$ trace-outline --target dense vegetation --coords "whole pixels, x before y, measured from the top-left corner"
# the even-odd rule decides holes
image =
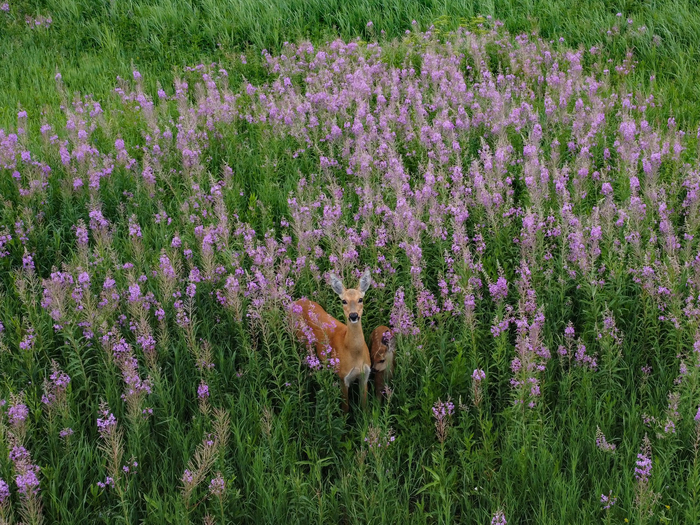
[[[700,243],[700,171],[696,131],[697,53],[690,44],[698,14],[685,4],[576,7],[562,3],[531,5],[531,17],[502,3],[486,6],[277,3],[256,19],[240,4],[64,2],[0,4],[1,45],[8,67],[0,71],[4,129],[0,131],[0,400],[0,521],[34,523],[422,522],[431,523],[697,523],[700,515]],[[331,271],[352,286],[366,267],[375,281],[366,296],[364,331],[388,323],[398,338],[396,374],[383,405],[374,395],[363,412],[354,393],[348,417],[340,410],[340,388],[332,369],[317,364],[294,334],[290,300],[307,295],[341,318],[341,304],[327,283]],[[489,11],[506,21],[475,17]]]
[[[105,103],[117,76],[127,77],[133,65],[142,72],[149,92],[154,95],[157,80],[169,85],[185,66],[214,61],[229,64],[243,51],[256,59],[263,48],[277,54],[284,42],[307,38],[318,44],[335,37],[389,40],[403,35],[414,19],[422,30],[442,20],[450,30],[477,15],[489,15],[501,20],[512,34],[536,32],[546,39],[566,38],[565,45],[572,48],[604,46],[617,63],[631,50],[640,66],[626,81],[629,88],[653,89],[681,125],[698,123],[700,114],[696,101],[700,98],[700,11],[693,0],[607,2],[603,1],[551,0],[544,2],[504,0],[486,1],[446,0],[341,1],[337,0],[236,1],[204,0],[133,0],[129,1],[85,0],[6,0],[7,11],[0,10],[0,87],[0,125],[9,126],[16,113],[18,102],[26,111],[55,110],[61,99],[52,82],[56,70],[61,72],[69,90],[92,94]],[[367,21],[373,21],[376,32],[368,31]]]

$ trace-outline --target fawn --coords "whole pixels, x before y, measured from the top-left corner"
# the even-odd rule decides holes
[[[370,340],[371,348],[371,356],[372,368],[375,372],[375,393],[381,399],[383,396],[383,390],[386,383],[391,380],[396,364],[394,359],[396,346],[396,338],[389,328],[385,326],[379,326],[372,332]]]
[[[371,276],[368,268],[361,277],[357,289],[347,289],[336,275],[330,275],[331,288],[340,296],[347,324],[342,323],[330,315],[316,302],[303,298],[293,303],[292,311],[301,316],[306,327],[310,328],[312,335],[305,331],[303,326],[298,327],[297,335],[302,341],[305,334],[308,342],[314,342],[317,355],[321,361],[326,361],[328,350],[335,361],[336,369],[341,381],[343,400],[343,411],[348,413],[348,387],[359,378],[361,390],[361,404],[365,408],[367,396],[367,384],[371,367],[369,352],[362,329],[361,320],[363,309],[363,298],[371,283]]]

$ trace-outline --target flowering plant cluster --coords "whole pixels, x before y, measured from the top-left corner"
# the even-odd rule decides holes
[[[447,403],[437,400],[432,409],[433,416],[435,420],[436,433],[438,441],[442,443],[445,441],[448,429],[450,425],[452,415],[454,414],[454,404],[448,399]]]

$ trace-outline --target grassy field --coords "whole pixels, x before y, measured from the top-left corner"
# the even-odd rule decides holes
[[[700,523],[700,164],[698,160],[697,45],[700,12],[689,3],[534,3],[517,9],[511,4],[350,3],[16,2],[0,7],[2,58],[0,104],[0,523],[69,523],[686,523]],[[362,321],[366,336],[379,324],[391,325],[397,339],[397,369],[384,404],[373,393],[364,411],[354,389],[348,416],[342,412],[339,381],[331,366],[318,365],[294,332],[291,301],[306,295],[342,319],[342,305],[328,283],[331,271],[353,287],[366,267],[373,272]]]
[[[262,48],[276,53],[284,42],[307,38],[319,43],[335,36],[391,39],[403,34],[415,19],[424,30],[441,17],[448,17],[453,29],[461,18],[490,15],[503,21],[512,34],[535,31],[547,39],[565,38],[568,47],[604,45],[614,60],[622,61],[629,50],[639,62],[636,72],[628,80],[629,88],[651,89],[666,105],[666,115],[673,114],[680,123],[695,126],[700,119],[697,101],[700,97],[700,11],[694,1],[633,1],[621,2],[558,0],[544,2],[395,0],[386,2],[322,0],[289,0],[285,2],[145,0],[122,2],[99,0],[8,0],[9,12],[0,11],[0,55],[4,63],[0,71],[0,125],[7,126],[14,118],[18,104],[34,113],[58,104],[60,98],[52,81],[56,71],[60,71],[69,90],[90,93],[106,103],[117,76],[127,77],[133,63],[146,77],[153,92],[157,78],[167,85],[185,66],[214,61],[229,64],[243,51],[257,58]],[[32,29],[40,17],[51,18],[51,26]],[[366,23],[372,20],[377,31],[369,33]],[[628,18],[635,29],[644,26],[643,32],[629,30]]]

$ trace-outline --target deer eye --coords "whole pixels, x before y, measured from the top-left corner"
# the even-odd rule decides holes
[[[347,304],[347,300],[342,300],[342,304],[346,305]]]
[[[385,359],[383,359],[379,361],[380,364],[385,362]]]
[[[364,301],[360,298],[358,301],[358,303],[362,303]]]

